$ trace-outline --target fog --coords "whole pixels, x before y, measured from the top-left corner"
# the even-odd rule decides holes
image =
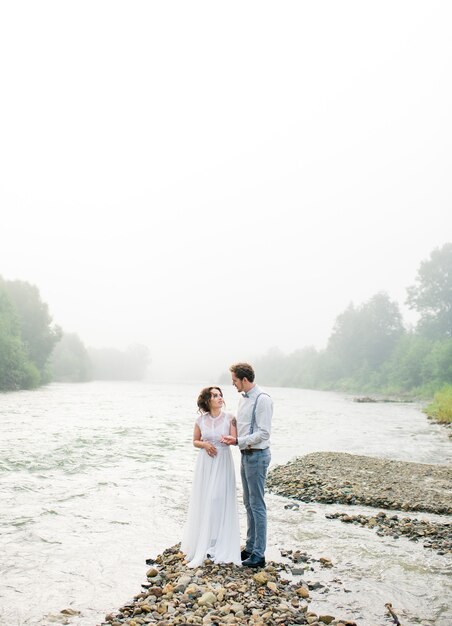
[[[382,289],[401,304],[406,320],[415,320],[404,304],[407,286],[413,284],[420,262],[451,238],[452,104],[451,2],[374,2],[351,2],[9,2],[0,7],[1,97],[0,102],[0,203],[1,209],[0,276],[36,283],[55,320],[67,332],[76,332],[87,346],[124,348],[136,342],[148,345],[152,358],[151,379],[216,381],[234,360],[253,359],[275,345],[287,353],[307,345],[324,348],[337,315],[352,301],[358,305]]]

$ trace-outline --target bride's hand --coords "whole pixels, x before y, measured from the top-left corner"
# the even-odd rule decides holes
[[[206,451],[209,456],[214,457],[215,457],[217,453],[217,449],[216,448],[213,444],[209,443],[206,443],[205,448]]]

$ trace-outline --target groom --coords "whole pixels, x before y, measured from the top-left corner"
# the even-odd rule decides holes
[[[247,363],[238,363],[231,366],[232,383],[241,395],[237,415],[237,438],[230,436],[224,436],[223,441],[230,445],[238,445],[241,452],[241,476],[243,487],[243,499],[247,515],[247,535],[245,548],[241,553],[242,565],[253,568],[264,567],[267,529],[267,517],[264,497],[265,479],[271,456],[269,447],[273,406],[270,396],[254,383],[255,375],[253,368]]]

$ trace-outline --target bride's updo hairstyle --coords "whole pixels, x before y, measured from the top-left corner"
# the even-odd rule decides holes
[[[218,387],[214,386],[210,386],[203,389],[200,393],[197,400],[197,405],[200,413],[204,412],[207,413],[210,411],[211,391],[215,389],[219,391],[222,398],[223,396],[222,390]]]

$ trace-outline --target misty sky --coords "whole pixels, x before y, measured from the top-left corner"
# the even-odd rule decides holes
[[[152,377],[212,381],[234,361],[254,358],[276,345],[287,353],[307,345],[324,348],[336,317],[351,301],[358,305],[382,289],[402,304],[423,258],[452,238],[451,174],[452,170],[452,2],[345,2],[165,2],[63,1],[3,2],[0,11],[1,96],[0,103],[0,274],[7,279],[22,279],[37,285],[56,322],[91,346],[124,348],[133,342],[148,344],[153,360]]]

